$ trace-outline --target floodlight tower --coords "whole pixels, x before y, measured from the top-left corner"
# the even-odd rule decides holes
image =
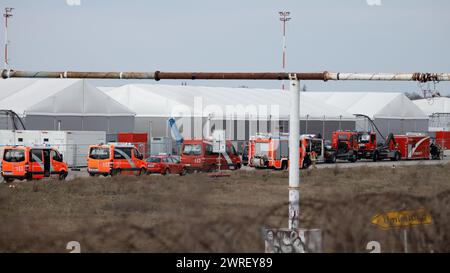
[[[289,20],[291,20],[290,13],[289,11],[281,11],[279,12],[280,18],[281,23],[282,21],[283,29],[283,40],[282,65],[282,69],[284,73],[286,69],[286,25]],[[282,90],[286,89],[285,88],[284,79],[282,82]]]
[[[3,15],[5,19],[5,35],[4,54],[4,69],[8,69],[9,68],[8,57],[8,46],[9,42],[8,37],[8,19],[13,16],[12,13],[13,8],[7,7],[5,8],[5,12]]]

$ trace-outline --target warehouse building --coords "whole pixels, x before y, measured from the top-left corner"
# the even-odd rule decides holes
[[[95,87],[91,85],[85,80],[59,79],[8,79],[6,80],[0,80],[0,109],[11,110],[18,114],[23,120],[26,128],[29,130],[50,130],[103,131],[110,133],[129,131],[134,131],[134,119],[135,113],[120,103],[114,100]],[[0,123],[9,127],[9,123],[5,121]]]

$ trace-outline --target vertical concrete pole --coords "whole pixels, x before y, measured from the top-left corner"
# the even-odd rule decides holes
[[[289,146],[289,158],[290,162],[289,167],[289,229],[297,229],[299,225],[299,187],[300,181],[299,164],[300,160],[299,155],[299,146],[300,136],[299,127],[300,105],[300,84],[296,74],[289,74],[290,82],[290,123]]]

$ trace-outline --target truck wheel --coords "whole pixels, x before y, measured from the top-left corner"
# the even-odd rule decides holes
[[[111,177],[117,176],[120,172],[120,170],[118,169],[112,169],[111,172]]]
[[[58,177],[59,180],[61,181],[65,180],[68,175],[68,173],[64,171],[60,173]]]
[[[7,177],[9,178],[4,178],[4,181],[7,183],[12,183],[14,180],[14,178],[11,178]]]
[[[309,160],[304,160],[302,165],[302,169],[308,169],[310,165],[311,165]]]
[[[373,156],[373,162],[379,161],[379,152],[376,151]]]
[[[352,163],[355,163],[357,160],[357,154],[355,153],[353,153],[349,158],[348,160]]]
[[[95,174],[90,172],[89,173],[90,178],[91,177],[95,177]]]
[[[141,168],[137,173],[136,176],[144,176],[142,175],[146,174],[146,172],[145,168]]]
[[[164,176],[166,176],[170,174],[170,170],[167,168],[166,168],[163,173]]]
[[[235,167],[235,170],[237,170],[241,169],[241,164],[238,163]]]
[[[188,173],[186,168],[183,168],[179,175],[182,176],[184,176]]]
[[[287,161],[282,161],[281,169],[283,170],[287,170],[288,169],[288,165]]]

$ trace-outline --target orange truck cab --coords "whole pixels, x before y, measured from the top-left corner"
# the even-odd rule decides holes
[[[68,166],[63,160],[62,154],[55,148],[45,146],[39,147],[41,146],[11,146],[9,147],[5,147],[2,163],[2,169],[1,174],[6,182],[11,182],[15,179],[24,180],[42,179],[48,177],[58,177],[58,179],[63,180],[68,176]]]
[[[358,159],[358,152],[360,148],[358,141],[358,133],[354,131],[336,131],[332,133],[332,149],[335,153],[335,158],[338,159],[347,160],[351,162],[356,162]]]
[[[213,152],[213,142],[202,138],[201,140],[184,140],[182,148],[181,162],[188,171],[213,171],[218,169],[219,161],[220,160],[220,170],[232,169],[236,170],[241,168],[241,159],[231,141],[227,140],[226,143],[226,152],[219,154]]]
[[[109,175],[114,176],[118,174],[129,174],[144,175],[147,171],[147,162],[145,161],[143,156],[134,145],[126,143],[109,143],[104,145],[92,145],[89,147],[88,166],[88,172],[90,176],[100,175],[107,176]]]

